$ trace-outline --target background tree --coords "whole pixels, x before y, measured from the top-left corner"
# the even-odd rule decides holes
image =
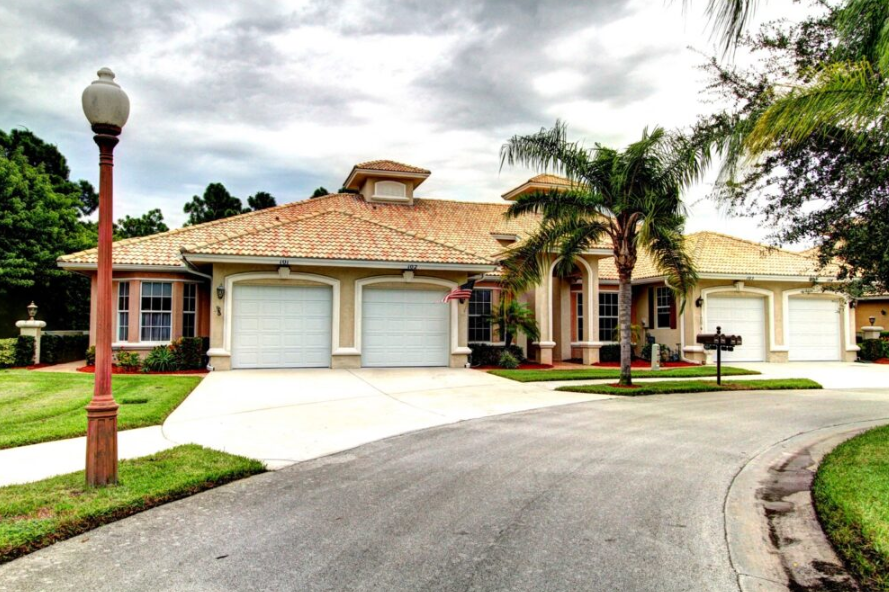
[[[134,217],[126,216],[118,221],[114,226],[114,235],[116,239],[121,239],[138,237],[150,235],[168,231],[168,227],[164,222],[163,215],[160,209],[155,208],[138,217]]]
[[[272,195],[267,192],[261,191],[248,198],[247,202],[250,209],[256,211],[277,206],[276,200]]]
[[[189,215],[186,225],[199,224],[229,217],[240,214],[244,212],[241,200],[231,195],[222,183],[210,183],[205,190],[202,197],[195,195],[192,200],[184,205],[184,212]]]
[[[567,139],[567,127],[558,121],[554,128],[530,135],[513,137],[501,149],[502,164],[529,166],[540,171],[565,175],[573,185],[568,190],[537,192],[519,197],[507,211],[508,218],[533,213],[542,214],[542,220],[538,230],[511,250],[502,263],[506,271],[505,282],[508,292],[516,294],[542,281],[549,269],[548,257],[558,257],[557,273],[564,276],[573,272],[580,254],[605,239],[611,244],[619,277],[619,318],[621,353],[621,385],[631,385],[631,326],[632,276],[639,252],[643,249],[666,277],[668,285],[682,302],[698,278],[686,248],[683,232],[685,213],[681,198],[681,191],[701,176],[710,159],[710,152],[680,135],[670,135],[660,128],[644,132],[640,140],[619,151],[597,144],[591,150]]]
[[[56,258],[63,254],[96,246],[95,229],[79,219],[82,208],[80,184],[66,182],[67,169],[57,168],[64,160],[55,148],[29,133],[24,137],[29,142],[9,142],[11,135],[2,134],[0,138],[4,148],[0,153],[0,336],[15,335],[14,321],[22,319],[27,305],[33,298],[40,308],[39,315],[54,329],[82,329],[88,327],[89,299],[89,281],[84,277],[66,272],[57,267]],[[47,162],[37,161],[44,157],[48,158]],[[25,152],[35,161],[31,163]]]
[[[316,188],[313,193],[311,197],[314,198],[320,197],[324,196],[329,195],[329,192],[325,187],[321,186],[317,188]]]
[[[712,59],[707,67],[713,79],[708,89],[730,105],[727,110],[702,118],[696,131],[700,140],[718,145],[726,156],[714,196],[737,212],[763,216],[774,230],[770,238],[777,243],[809,242],[817,246],[821,265],[839,261],[842,278],[855,279],[842,288],[854,293],[889,290],[889,256],[883,245],[889,243],[889,127],[886,116],[886,68],[883,43],[889,24],[889,3],[850,1],[834,8],[820,3],[818,13],[795,25],[780,22],[763,26],[756,35],[741,37],[738,43],[758,59],[750,68],[741,68]]]

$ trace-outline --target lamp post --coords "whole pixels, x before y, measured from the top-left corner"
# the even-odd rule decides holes
[[[91,125],[100,156],[97,287],[96,351],[94,396],[86,408],[88,421],[86,467],[87,486],[102,486],[116,483],[118,475],[117,444],[117,405],[113,399],[111,381],[112,353],[112,242],[113,190],[113,150],[129,114],[129,98],[114,81],[115,74],[108,68],[98,70],[98,78],[85,89],[82,95],[83,111]]]

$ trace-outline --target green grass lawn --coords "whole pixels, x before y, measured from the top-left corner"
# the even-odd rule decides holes
[[[574,380],[618,379],[621,371],[617,368],[585,368],[583,369],[555,370],[489,370],[491,374],[521,382],[561,381]],[[666,368],[658,371],[644,370],[632,370],[632,378],[688,378],[716,376],[716,366],[694,366],[692,367]],[[756,371],[724,366],[721,371],[724,376],[739,375],[756,375],[761,373]]]
[[[629,388],[617,387],[606,385],[587,385],[565,386],[560,387],[555,390],[574,392],[608,394],[626,396],[635,396],[680,393],[689,393],[723,391],[807,389],[818,389],[822,388],[820,384],[808,379],[753,379],[733,382],[723,380],[722,385],[717,385],[716,380],[682,380],[655,382],[649,382]]]
[[[84,471],[54,477],[29,484],[0,487],[0,563],[99,526],[159,505],[194,494],[219,485],[264,471],[262,464],[257,461],[192,445],[184,445],[154,455],[119,462],[119,485],[102,488],[86,488]]]
[[[56,373],[14,370],[0,372],[0,449],[85,435],[87,425],[85,407],[92,396],[94,379],[92,374],[76,373]],[[114,397],[120,406],[118,424],[120,430],[130,429],[160,424],[182,402],[202,379],[195,376],[115,375],[112,382]]]
[[[813,496],[822,525],[839,553],[859,579],[866,591],[889,591],[889,426],[871,430],[845,442],[825,457],[817,473],[813,487]]]

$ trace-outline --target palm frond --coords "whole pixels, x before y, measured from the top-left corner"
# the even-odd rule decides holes
[[[842,63],[829,65],[820,72],[813,85],[792,90],[784,96],[777,99],[763,112],[745,138],[744,146],[749,154],[757,155],[782,146],[786,147],[795,145],[827,128],[848,130],[849,136],[857,136],[860,132],[887,116],[887,86],[880,82],[869,62],[862,61],[857,63]]]
[[[847,0],[845,4],[837,13],[837,29],[840,40],[839,48],[841,60],[853,61],[867,60],[885,77],[889,75],[889,3],[884,0]]]
[[[608,210],[604,205],[600,197],[588,190],[576,189],[566,190],[538,191],[520,196],[507,210],[505,214],[506,218],[516,218],[529,213],[542,214],[545,218],[560,219],[581,215],[591,216],[608,214]]]
[[[540,172],[550,172],[564,176],[574,182],[582,182],[590,160],[590,152],[578,143],[567,141],[567,124],[557,120],[555,126],[550,130],[543,128],[536,134],[514,136],[501,147],[501,168],[507,164],[511,166],[519,165],[538,170]]]
[[[699,279],[691,255],[688,250],[683,232],[683,218],[680,214],[673,216],[653,216],[646,218],[640,228],[637,241],[652,259],[658,269],[664,274],[667,284],[672,290],[680,303],[680,313],[684,308],[688,294]]]
[[[756,0],[709,0],[706,11],[713,30],[713,34],[717,39],[724,54],[731,53],[740,39],[748,23],[754,14],[757,2]],[[689,4],[688,0],[684,4]]]

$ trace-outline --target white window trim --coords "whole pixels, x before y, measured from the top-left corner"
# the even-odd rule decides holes
[[[116,307],[115,319],[116,323],[115,332],[115,343],[128,344],[130,343],[129,336],[129,317],[131,313],[132,292],[130,284],[130,280],[119,280],[118,285],[116,303]],[[128,288],[127,302],[128,306],[127,313],[128,320],[127,327],[127,334],[128,338],[124,341],[120,341],[120,331],[121,327],[120,318],[121,311],[120,306],[120,287],[125,284],[126,284]],[[141,306],[141,297],[140,299],[140,308]],[[140,316],[140,325],[141,323],[141,314]],[[140,292],[141,290],[141,282],[140,284]]]
[[[402,275],[385,275],[358,279],[355,283],[355,306],[354,339],[355,347],[350,353],[357,355],[361,354],[362,317],[363,313],[363,290],[365,286],[381,283],[417,283],[437,285],[452,289],[458,287],[458,283],[448,280],[424,276],[413,276],[410,280]],[[452,355],[466,355],[472,353],[468,347],[458,345],[459,341],[458,323],[459,313],[456,300],[451,300],[448,304],[450,308],[450,340],[449,349]]]
[[[600,291],[599,293],[600,299],[602,294],[612,294],[618,297],[618,312],[617,316],[607,318],[615,318],[617,321],[616,327],[619,329],[620,325],[619,316],[619,292],[613,291]],[[603,344],[607,344],[620,343],[612,339],[608,340],[601,340],[600,338],[599,342]],[[601,318],[600,308],[597,308],[597,314],[601,324]],[[599,306],[601,306],[601,302],[598,302]],[[598,333],[596,337],[599,337]]]
[[[173,282],[165,279],[142,280],[139,285],[139,336],[138,344],[151,346],[166,345],[171,344],[173,335],[174,323],[173,312],[175,308],[173,301],[173,293],[172,286]],[[142,307],[142,293],[143,288],[146,283],[169,283],[171,286],[171,294],[170,298],[171,304],[171,308],[169,312],[170,316],[170,333],[171,339],[164,341],[142,341],[142,335],[143,323],[142,316],[143,312]],[[165,311],[151,311],[162,313]]]
[[[470,300],[467,300],[467,343],[490,345],[496,345],[496,342],[491,340],[485,341],[473,341],[469,340],[469,319],[471,316],[469,313],[469,304]],[[478,288],[472,292],[477,292],[486,291],[491,293],[491,299],[490,303],[491,307],[491,315],[494,311],[493,296],[494,288]],[[490,332],[492,338],[494,334],[494,324],[492,320],[490,323]],[[505,344],[505,342],[500,342],[501,344]]]
[[[182,312],[183,319],[182,324],[182,328],[184,331],[184,318],[185,314],[194,314],[194,335],[189,337],[199,337],[199,298],[198,294],[199,290],[199,282],[187,282],[183,284],[182,298],[183,296]],[[195,297],[194,295],[195,308],[192,313],[188,313],[184,310],[185,288],[185,284],[190,284],[195,285]]]
[[[280,280],[285,283],[302,280],[325,284],[332,287],[331,343],[332,355],[347,355],[353,353],[347,349],[342,350],[339,346],[340,311],[340,280],[330,277],[316,274],[304,273],[291,273],[284,278],[277,270],[267,272],[246,272],[228,275],[224,279],[225,291],[223,330],[223,348],[211,348],[208,352],[208,356],[223,357],[231,357],[232,324],[234,291],[235,284],[249,281],[269,279]]]
[[[669,320],[665,326],[660,325],[658,321],[659,313],[659,308],[661,308],[658,303],[658,290],[670,290],[670,288],[665,286],[659,286],[654,288],[653,294],[654,300],[654,309],[653,329],[671,329]],[[675,304],[672,300],[671,303],[667,308],[669,314],[672,318],[672,308]]]
[[[789,352],[790,329],[789,316],[790,297],[794,296],[807,295],[818,296],[824,299],[830,299],[842,304],[841,327],[845,336],[840,339],[844,342],[845,352],[856,352],[861,350],[854,342],[854,336],[856,332],[853,327],[849,304],[850,300],[847,295],[826,292],[820,287],[810,287],[786,290],[782,292],[782,314],[785,321],[783,325],[783,340]]]
[[[407,191],[407,185],[398,181],[386,180],[378,180],[374,182],[374,193],[372,197],[379,200],[405,202],[410,201]],[[403,191],[403,195],[380,195],[377,190],[380,184],[391,186],[400,186]]]

